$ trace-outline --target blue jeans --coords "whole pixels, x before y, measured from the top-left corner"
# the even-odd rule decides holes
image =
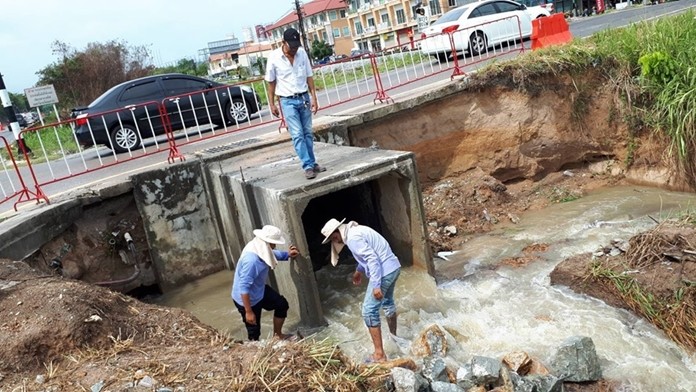
[[[362,308],[362,315],[367,327],[378,327],[381,325],[379,312],[380,308],[383,308],[386,317],[393,317],[396,313],[396,306],[394,300],[394,288],[400,274],[400,269],[397,270],[381,278],[381,289],[383,296],[382,300],[377,300],[373,294],[373,288],[368,284]]]
[[[312,117],[310,95],[306,92],[303,96],[294,98],[280,98],[280,104],[284,118],[286,122],[288,130],[291,136],[294,148],[302,164],[302,169],[306,170],[314,168],[316,163],[313,148]]]

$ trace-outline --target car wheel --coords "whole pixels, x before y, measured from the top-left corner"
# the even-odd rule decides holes
[[[248,108],[242,100],[238,98],[233,98],[232,101],[227,103],[225,112],[227,119],[228,123],[235,124],[248,121],[250,117]]]
[[[115,152],[120,153],[134,150],[140,146],[141,142],[136,128],[130,124],[123,124],[123,126],[117,125],[110,132],[111,141]]]
[[[479,55],[487,51],[487,40],[485,36],[482,32],[478,31],[471,35],[469,43],[469,50],[472,56]]]

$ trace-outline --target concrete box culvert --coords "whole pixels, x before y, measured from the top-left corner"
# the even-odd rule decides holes
[[[135,174],[112,197],[134,199],[149,249],[148,254],[157,283],[163,292],[226,268],[233,269],[243,247],[252,237],[252,230],[267,224],[279,226],[300,249],[302,256],[292,263],[281,263],[271,276],[271,284],[277,287],[297,311],[304,326],[315,327],[325,324],[321,307],[321,294],[314,273],[319,268],[331,268],[328,259],[328,245],[322,245],[321,227],[331,217],[353,220],[373,227],[385,236],[404,266],[420,268],[433,275],[434,269],[427,241],[423,209],[414,155],[408,152],[339,146],[322,143],[315,143],[315,152],[320,163],[329,169],[313,180],[306,180],[291,143],[261,143],[255,146],[236,146],[230,151],[201,152],[198,160],[193,159],[157,170]],[[106,211],[112,200],[107,196],[97,199],[87,194],[71,202],[46,206],[22,217],[52,224],[50,228],[27,224],[27,220],[17,217],[20,223],[4,222],[0,235],[9,245],[1,248],[0,257],[23,259],[66,230],[65,224],[89,217],[88,210]],[[113,276],[105,276],[100,280],[110,280]],[[355,263],[346,257],[342,262]]]
[[[234,265],[244,246],[252,237],[252,230],[269,223],[279,227],[289,236],[288,240],[300,249],[302,256],[292,263],[280,263],[272,275],[272,282],[299,313],[301,322],[309,328],[325,324],[320,303],[321,293],[318,288],[314,273],[318,268],[331,268],[328,259],[328,245],[322,245],[321,227],[330,218],[353,220],[371,226],[384,235],[405,267],[418,267],[433,275],[434,269],[427,240],[421,196],[413,153],[339,146],[316,142],[314,151],[318,161],[329,169],[312,180],[305,179],[300,162],[290,144],[278,144],[240,154],[207,166],[209,189],[216,189],[215,204],[219,207],[216,214],[218,237],[226,239],[222,251],[228,264]]]

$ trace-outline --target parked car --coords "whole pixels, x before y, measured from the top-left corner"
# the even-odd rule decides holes
[[[333,61],[333,56],[325,56],[325,57],[316,61],[316,64],[319,65],[328,64]]]
[[[17,121],[17,122],[20,127],[21,128],[25,128],[29,125],[28,124],[24,116],[15,109],[15,114]]]
[[[248,121],[251,115],[258,112],[261,108],[259,97],[249,86],[231,86],[194,76],[179,74],[163,74],[127,81],[111,88],[96,99],[86,107],[73,109],[72,116],[75,120],[75,135],[81,145],[87,147],[95,144],[103,144],[119,153],[139,148],[143,138],[163,134],[165,129],[156,103],[163,103],[172,129],[177,130],[192,126],[212,123],[216,125],[233,124]]]
[[[480,55],[496,45],[507,42],[513,42],[522,38],[530,38],[532,29],[531,21],[536,18],[550,16],[549,10],[540,6],[528,7],[515,1],[505,0],[483,0],[452,9],[444,14],[431,25],[424,30],[420,48],[422,53],[436,57],[439,61],[444,61],[452,55],[452,46],[447,33],[452,33],[455,48],[456,52],[468,52],[472,55]]]
[[[370,54],[370,52],[369,50],[357,49],[352,49],[349,55],[349,57],[353,58],[354,57],[361,57],[366,56]]]
[[[548,13],[553,13],[554,11],[554,5],[552,0],[514,0],[516,1],[522,4],[523,4],[529,8],[538,6],[544,8],[550,12]]]

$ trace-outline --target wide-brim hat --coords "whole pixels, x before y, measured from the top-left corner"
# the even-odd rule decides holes
[[[323,241],[322,240],[322,244],[326,244],[330,239],[331,234],[338,229],[339,226],[345,222],[346,218],[342,219],[344,220],[339,221],[333,218],[331,218],[324,226],[321,230],[321,232],[325,237]]]
[[[273,244],[284,244],[285,240],[280,229],[274,226],[270,225],[265,225],[261,229],[257,229],[253,230],[253,234],[258,238],[268,243]]]

